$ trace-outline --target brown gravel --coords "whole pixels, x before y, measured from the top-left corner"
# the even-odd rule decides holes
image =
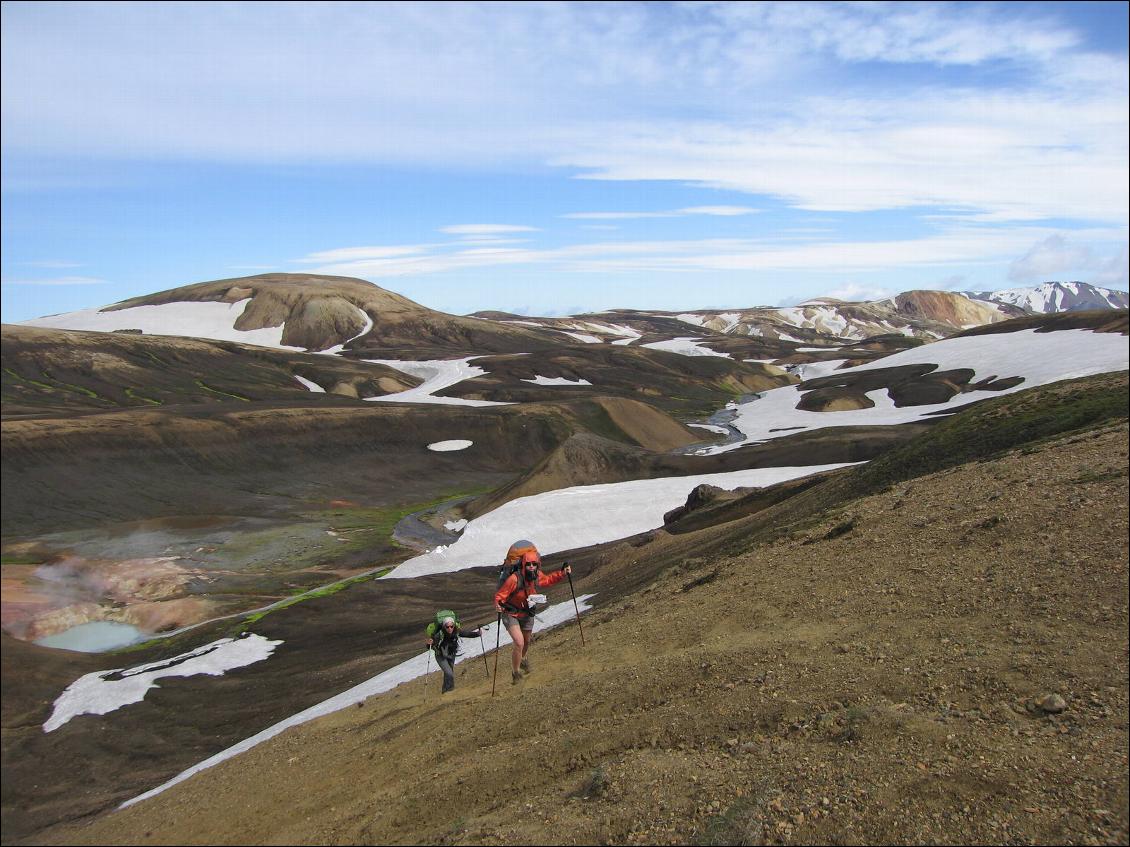
[[[586,648],[573,625],[548,634],[534,647],[535,674],[492,699],[481,664],[467,663],[453,696],[422,701],[421,681],[287,733],[135,807],[42,834],[42,843],[324,844],[869,843],[1126,844],[1128,832],[1127,425],[1122,424],[914,480],[842,508],[793,536],[721,557],[687,558],[642,590],[595,611],[585,623]]]

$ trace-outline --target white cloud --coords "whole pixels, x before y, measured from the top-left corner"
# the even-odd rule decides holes
[[[356,276],[374,279],[509,265],[549,266],[555,270],[579,273],[725,271],[788,271],[858,273],[905,269],[1009,262],[1030,248],[1033,239],[1046,239],[1056,234],[1053,230],[1031,226],[983,227],[952,225],[940,232],[916,238],[857,241],[834,237],[795,243],[749,239],[706,239],[592,242],[545,249],[519,246],[478,246],[455,250],[444,244],[429,252],[406,256],[357,256],[347,261],[325,264],[312,269],[317,273]],[[1076,233],[1082,240],[1105,241],[1124,236],[1121,231],[1093,230]],[[324,251],[315,255],[347,255],[351,249]]]
[[[719,216],[738,216],[758,213],[759,209],[743,206],[699,206],[663,211],[613,212],[609,211],[577,212],[564,214],[560,216],[569,219],[585,219],[606,220],[645,218],[669,218],[696,215]]]
[[[1036,284],[1048,281],[1082,280],[1106,287],[1127,290],[1130,273],[1128,269],[1128,252],[1125,245],[1117,255],[1105,256],[1097,254],[1090,246],[1074,243],[1064,234],[1054,233],[1037,242],[1020,258],[1011,264],[1008,275],[1013,282],[1025,284]]]
[[[538,231],[535,227],[520,225],[492,224],[461,224],[442,227],[439,231],[447,234],[460,235],[487,235]]]
[[[944,206],[986,223],[1063,218],[1126,224],[1128,205],[1128,87],[1125,54],[1091,54],[1054,5],[1012,11],[1009,4],[942,3],[446,4],[441,15],[432,4],[11,4],[3,4],[3,139],[6,153],[264,162],[283,161],[438,165],[461,168],[561,166],[598,179],[685,182],[774,197],[800,208],[845,211]],[[723,214],[718,206],[634,215]],[[448,227],[447,235],[531,231]]]
[[[924,92],[918,99],[833,100],[812,97],[797,103],[794,112],[771,127],[741,122],[641,124],[602,129],[600,135],[577,140],[569,151],[552,159],[555,164],[581,168],[587,178],[623,181],[664,179],[781,198],[790,205],[811,210],[844,212],[942,206],[986,223],[1059,218],[1098,220],[1125,225],[1130,204],[1130,167],[1127,162],[1130,116],[1124,89],[1116,97],[1106,90],[1082,91],[1070,99],[1057,92],[986,94],[973,91]]]
[[[26,266],[52,269],[68,269],[82,267],[82,264],[70,261],[60,260],[39,260],[35,261],[27,261],[19,263]]]
[[[422,254],[432,245],[398,245],[396,246],[365,246],[342,248],[312,253],[304,257],[293,261],[301,263],[327,263],[372,260],[376,260]]]
[[[822,296],[850,302],[875,301],[891,297],[898,293],[886,288],[851,282],[831,290]]]
[[[108,280],[84,276],[61,276],[61,277],[37,279],[4,279],[1,283],[5,286],[15,285],[26,286],[65,286],[88,285],[99,285],[108,284]]]
[[[679,212],[684,215],[732,216],[738,216],[754,214],[761,210],[744,206],[720,205],[714,206],[699,206],[680,209]]]

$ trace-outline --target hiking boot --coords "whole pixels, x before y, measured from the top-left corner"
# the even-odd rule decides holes
[[[515,685],[520,684],[523,680],[523,675],[517,671],[512,671],[512,684]]]
[[[523,658],[520,664],[521,670],[527,674],[531,673],[531,667],[528,658]]]

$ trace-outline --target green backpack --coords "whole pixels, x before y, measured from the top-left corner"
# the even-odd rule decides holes
[[[451,618],[455,620],[456,633],[460,627],[457,615],[454,611],[447,609],[442,609],[436,613],[434,621],[428,624],[426,631],[428,636],[432,637],[441,630],[444,619]]]

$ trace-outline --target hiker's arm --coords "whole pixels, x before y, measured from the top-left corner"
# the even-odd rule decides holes
[[[511,574],[504,582],[494,596],[496,612],[503,612],[502,605],[505,601],[516,590],[518,582],[518,578],[517,574]]]
[[[563,568],[555,572],[547,574],[543,574],[540,584],[548,587],[556,584],[566,578],[568,574],[565,568]]]

